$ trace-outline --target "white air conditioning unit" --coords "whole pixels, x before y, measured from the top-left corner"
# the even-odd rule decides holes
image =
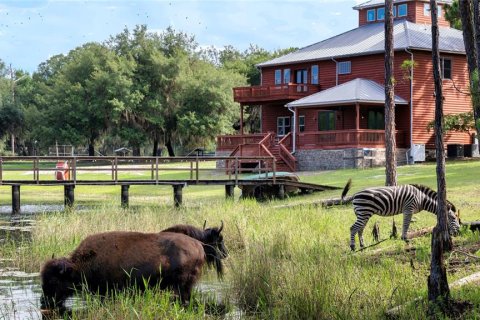
[[[414,144],[411,150],[410,151],[410,158],[415,162],[424,162],[425,160],[425,144]]]

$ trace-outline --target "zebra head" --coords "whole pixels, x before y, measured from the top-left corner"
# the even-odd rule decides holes
[[[448,214],[449,226],[449,233],[452,235],[456,235],[459,233],[460,225],[460,213],[459,209],[457,214],[457,208],[451,202],[447,201]]]

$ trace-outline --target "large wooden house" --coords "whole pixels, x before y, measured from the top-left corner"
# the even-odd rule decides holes
[[[372,0],[354,7],[358,12],[359,27],[280,57],[256,65],[261,70],[261,86],[239,87],[233,89],[234,100],[240,104],[242,124],[244,107],[250,105],[261,106],[261,133],[246,134],[241,126],[237,135],[219,136],[217,140],[217,155],[270,155],[275,157],[277,170],[300,171],[357,167],[367,163],[382,165],[385,159],[384,104],[384,25],[385,9],[383,0]],[[429,0],[395,0],[394,5],[394,61],[397,158],[400,163],[410,163],[424,160],[426,154],[434,150],[434,131],[428,127],[433,118],[435,106],[431,46],[431,23]],[[468,76],[462,32],[451,28],[444,17],[443,6],[452,1],[439,1],[440,50],[445,114],[466,112],[471,110],[470,98],[463,92],[468,91]],[[445,137],[445,144],[472,144],[472,135],[464,132],[449,132]]]

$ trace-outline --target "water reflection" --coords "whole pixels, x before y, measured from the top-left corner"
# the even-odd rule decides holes
[[[22,320],[25,319],[42,319],[38,306],[38,303],[41,292],[39,281],[38,273],[26,273],[10,268],[6,267],[4,268],[0,268],[0,319]]]

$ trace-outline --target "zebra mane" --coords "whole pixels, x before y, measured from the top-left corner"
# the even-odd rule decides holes
[[[436,194],[438,193],[429,187],[424,185],[416,184],[409,184],[412,186],[418,189],[424,193],[429,194],[427,193],[432,193],[434,196],[438,195]]]
[[[437,192],[432,189],[429,187],[424,185],[414,184],[409,184],[412,186],[418,189],[425,194],[435,199],[437,199]],[[448,200],[446,200],[448,205],[450,205],[452,210],[456,213],[456,209],[455,205]]]

